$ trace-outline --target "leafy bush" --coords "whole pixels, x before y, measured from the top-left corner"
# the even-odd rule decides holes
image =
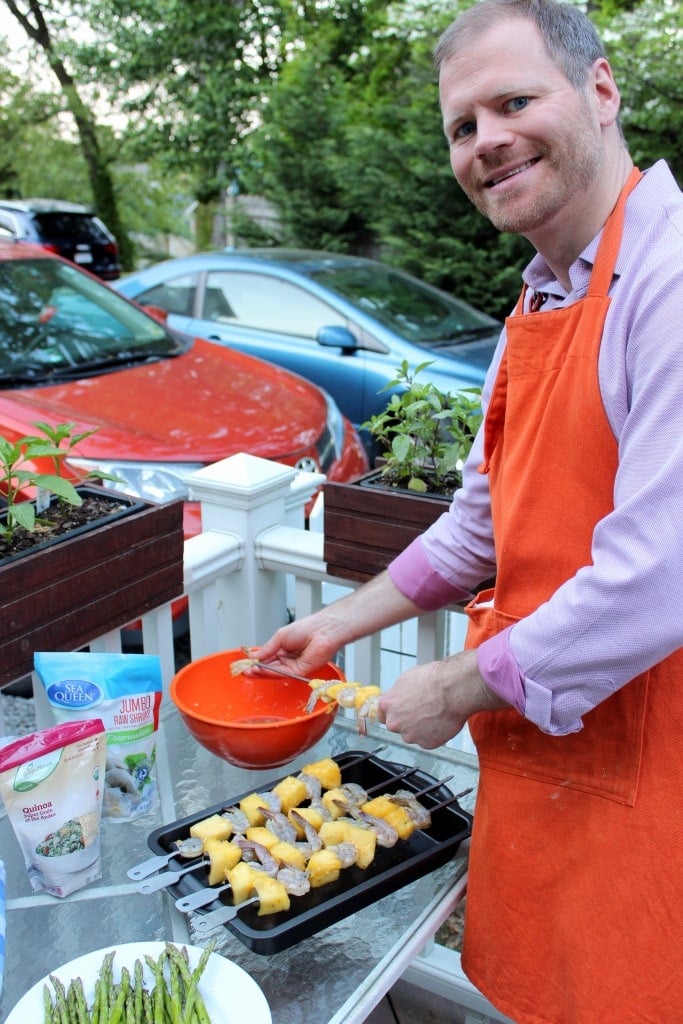
[[[405,360],[398,369],[396,378],[382,390],[403,389],[392,394],[385,410],[362,425],[376,440],[382,452],[379,463],[382,481],[390,486],[401,487],[420,493],[449,494],[462,484],[462,467],[482,418],[480,388],[467,388],[454,393],[440,391],[433,383],[418,381],[417,377],[431,362],[422,363],[411,372]]]

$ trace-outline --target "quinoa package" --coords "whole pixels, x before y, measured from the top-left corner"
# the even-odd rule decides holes
[[[29,879],[34,893],[42,890],[59,897],[64,897],[101,877],[100,827],[106,754],[106,735],[102,719],[92,719],[60,724],[15,740],[0,749],[0,790],[7,813],[23,853]]]
[[[102,815],[108,819],[131,820],[151,810],[157,804],[157,789],[154,771],[159,713],[162,696],[161,662],[157,656],[143,654],[68,652],[35,653],[34,665],[57,722],[99,716],[106,728],[107,752]]]

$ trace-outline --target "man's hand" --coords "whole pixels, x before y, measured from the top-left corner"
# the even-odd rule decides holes
[[[393,732],[399,733],[406,742],[417,744],[426,749],[434,749],[455,736],[465,725],[469,717],[477,711],[501,709],[510,707],[488,687],[478,670],[476,650],[467,650],[440,661],[418,666],[402,674],[391,689],[381,696],[379,704],[379,719]]]
[[[260,660],[273,663],[294,673],[310,677],[333,657],[341,647],[362,637],[370,635],[388,626],[419,614],[421,610],[395,587],[388,573],[384,571],[355,591],[315,613],[281,628],[259,648],[253,648],[251,653]]]

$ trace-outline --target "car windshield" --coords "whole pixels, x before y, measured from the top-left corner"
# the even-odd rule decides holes
[[[176,354],[183,350],[181,343],[167,332],[162,325],[129,303],[112,290],[67,264],[55,259],[19,259],[0,262],[0,385],[5,387],[28,382],[36,383],[73,376]]]
[[[351,267],[326,267],[312,273],[312,277],[322,285],[342,296],[406,340],[434,347],[458,341],[468,341],[475,337],[495,334],[499,328],[497,321],[460,300],[387,266],[360,265]]]

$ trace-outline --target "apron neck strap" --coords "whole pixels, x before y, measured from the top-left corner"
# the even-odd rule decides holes
[[[634,166],[603,229],[591,275],[588,291],[589,295],[607,295],[612,278],[622,236],[625,205],[630,194],[643,176],[643,172]],[[523,314],[528,285],[524,282],[513,316]]]
[[[604,226],[595,259],[588,289],[588,295],[607,295],[612,279],[623,232],[624,211],[628,197],[643,176],[643,172],[634,167],[621,191],[616,203]]]

